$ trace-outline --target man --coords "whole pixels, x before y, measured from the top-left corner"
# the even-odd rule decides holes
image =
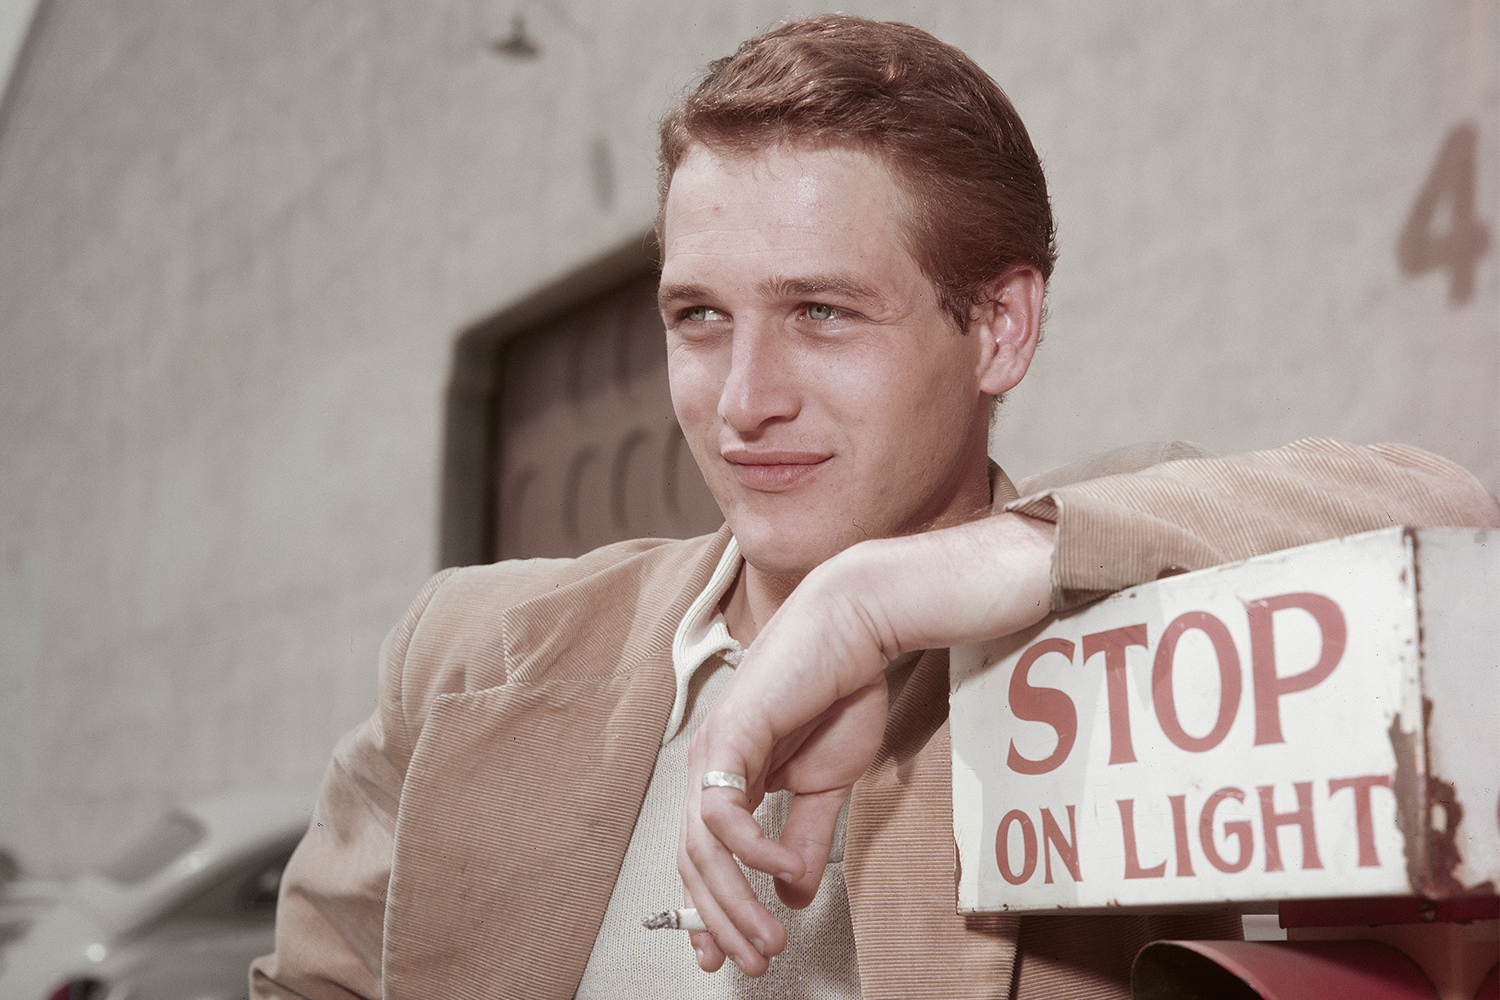
[[[380,710],[338,746],[313,824],[283,880],[276,952],[252,967],[256,996],[1124,996],[1131,954],[1153,936],[1233,935],[1238,922],[1222,918],[960,917],[955,912],[946,704],[946,646],[1010,633],[1093,596],[1169,573],[1390,523],[1500,524],[1496,502],[1459,468],[1409,448],[1313,442],[1221,461],[1189,447],[1133,449],[1019,492],[985,455],[993,402],[1023,378],[1037,343],[1053,229],[1041,168],[1020,120],[994,83],[958,51],[906,26],[827,16],[783,26],[721,61],[662,128],[661,297],[674,409],[728,525],[707,539],[621,543],[574,560],[495,564],[438,574],[383,648]],[[641,930],[640,918],[685,900],[710,928],[690,935],[698,969],[677,934]]]

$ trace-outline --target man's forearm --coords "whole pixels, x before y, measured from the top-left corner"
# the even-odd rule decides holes
[[[1056,525],[1043,520],[1010,512],[931,532],[861,543],[821,565],[805,582],[807,593],[793,596],[831,605],[830,591],[852,599],[878,632],[887,660],[913,650],[944,647],[1007,635],[1036,622],[1047,614]]]

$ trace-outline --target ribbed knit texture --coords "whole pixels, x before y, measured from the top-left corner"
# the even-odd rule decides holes
[[[572,580],[575,564],[540,566],[528,601],[484,614],[483,596],[462,593],[464,585],[509,568],[505,565],[460,571],[434,597],[407,650],[407,661],[437,666],[414,676],[402,670],[403,699],[383,713],[404,721],[417,736],[401,793],[385,917],[384,995],[388,1000],[498,996],[567,1000],[581,977],[655,764],[674,686],[669,650],[675,626],[706,582],[728,535],[713,540],[661,546],[633,558],[631,546],[584,557],[595,569]],[[648,605],[621,608],[621,593],[655,595]],[[542,583],[562,569],[563,585]],[[660,557],[675,550],[688,559]]]
[[[929,650],[918,661],[893,704],[883,746],[865,776],[858,782],[850,805],[844,865],[866,999],[945,1000],[957,997],[1005,998],[1010,990],[1019,918],[1009,915],[967,919],[956,912],[950,742],[946,722],[948,698],[947,650]]]
[[[654,996],[723,1000],[781,1000],[794,997],[810,1000],[857,1000],[861,996],[840,853],[831,858],[816,899],[804,910],[790,910],[777,900],[769,876],[750,871],[750,883],[770,911],[788,928],[789,948],[772,961],[770,971],[758,978],[746,977],[730,962],[714,975],[699,971],[685,932],[644,930],[642,917],[681,905],[682,885],[676,869],[676,852],[686,778],[688,745],[732,674],[732,668],[717,656],[699,670],[688,690],[687,725],[663,746],[602,925],[577,994],[577,1000],[629,1000]],[[766,797],[755,816],[772,836],[779,832],[791,795],[785,792]]]
[[[1229,457],[1169,461],[1140,471],[1130,470],[1060,487],[1053,473],[1037,478],[1044,488],[1035,493],[1027,480],[1018,484],[1022,497],[1004,508],[1055,522],[1059,528],[1052,570],[1052,609],[1058,612],[1123,588],[1154,580],[1166,571],[1200,569],[1329,538],[1398,525],[1493,526],[1500,522],[1500,506],[1464,469],[1418,449],[1396,444],[1360,446],[1314,437],[1276,449]]]

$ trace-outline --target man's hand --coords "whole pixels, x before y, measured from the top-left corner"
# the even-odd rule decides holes
[[[906,537],[863,542],[831,558],[807,575],[760,632],[690,746],[687,795],[679,843],[679,866],[689,904],[696,907],[710,930],[691,935],[701,968],[715,972],[729,956],[750,976],[761,975],[786,945],[785,928],[759,903],[736,861],[775,877],[778,896],[791,907],[805,906],[815,896],[829,853],[838,813],[880,746],[888,710],[884,668],[901,653],[999,637],[1032,625],[1047,614],[1054,525],[1006,513],[960,526]],[[766,793],[784,789],[796,793],[778,843],[764,836],[752,813]],[[725,771],[745,776],[748,790],[700,786],[708,771]]]

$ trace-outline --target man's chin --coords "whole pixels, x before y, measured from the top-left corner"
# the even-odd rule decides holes
[[[800,578],[847,546],[830,543],[831,539],[825,537],[794,540],[768,533],[751,533],[746,537],[735,534],[742,557],[756,572],[766,576]]]

